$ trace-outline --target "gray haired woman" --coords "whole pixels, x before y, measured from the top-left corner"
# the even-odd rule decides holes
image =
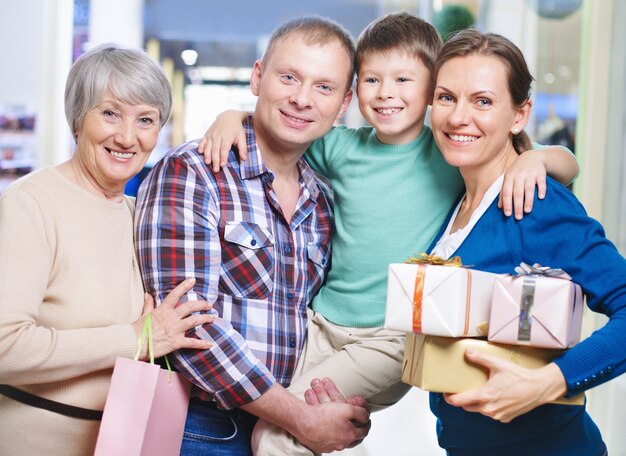
[[[155,145],[159,131],[168,118],[171,106],[171,88],[161,68],[143,51],[122,48],[111,44],[98,47],[83,55],[72,67],[66,84],[65,113],[76,143],[76,151],[71,159],[57,166],[39,170],[15,182],[0,196],[0,385],[0,454],[23,455],[87,455],[93,452],[115,357],[133,357],[146,313],[152,312],[155,355],[160,356],[180,348],[207,349],[207,342],[185,337],[187,329],[212,321],[212,317],[204,313],[190,314],[211,309],[205,301],[190,301],[177,306],[179,298],[192,287],[193,278],[183,281],[155,310],[151,297],[145,296],[133,246],[133,201],[124,195],[125,184],[142,169]]]

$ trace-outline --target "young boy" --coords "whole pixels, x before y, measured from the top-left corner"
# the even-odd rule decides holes
[[[405,335],[383,328],[388,264],[401,262],[414,253],[427,249],[463,188],[463,182],[457,170],[445,162],[434,141],[431,129],[424,124],[427,107],[432,101],[434,63],[442,42],[435,29],[431,25],[408,13],[395,13],[375,20],[362,32],[357,45],[356,66],[358,78],[356,87],[360,112],[371,126],[354,129],[338,126],[321,139],[314,142],[304,156],[313,170],[329,179],[334,193],[335,219],[330,270],[326,282],[312,302],[306,346],[289,390],[301,398],[314,378],[331,377],[344,397],[362,395],[374,410],[389,406],[401,398],[410,387],[400,382]],[[559,148],[524,154],[518,162],[516,186],[522,193],[529,181],[534,192],[535,176],[562,169],[555,178],[567,182],[577,173],[577,164],[571,154]],[[313,454],[280,429],[260,423],[255,431],[253,446],[256,456],[277,454],[308,455]],[[233,124],[241,125],[241,113],[223,115],[205,135],[207,163],[211,161],[209,149],[220,150],[221,128],[232,133]],[[236,141],[242,160],[246,142]],[[221,144],[233,144],[231,135],[225,137]]]

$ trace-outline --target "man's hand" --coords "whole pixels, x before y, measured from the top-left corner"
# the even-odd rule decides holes
[[[315,453],[325,453],[342,450],[358,444],[368,433],[370,428],[369,411],[364,407],[338,402],[328,402],[315,405],[309,405],[299,400],[277,383],[271,389],[254,401],[241,407],[243,409],[271,423],[281,427],[291,434],[302,444],[310,449]]]

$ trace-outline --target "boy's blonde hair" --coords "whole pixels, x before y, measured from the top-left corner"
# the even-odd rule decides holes
[[[388,14],[377,19],[369,24],[359,37],[357,44],[356,57],[356,66],[357,74],[364,59],[371,53],[383,53],[395,50],[403,51],[408,55],[419,59],[430,72],[432,87],[434,89],[434,69],[437,56],[444,43],[435,28],[430,24],[414,15],[406,12]]]

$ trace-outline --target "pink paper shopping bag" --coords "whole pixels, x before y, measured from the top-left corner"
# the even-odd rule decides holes
[[[123,358],[117,358],[114,369],[102,419],[94,456],[179,456],[190,394],[190,383],[180,374],[163,369],[154,364],[152,356],[151,363]]]

